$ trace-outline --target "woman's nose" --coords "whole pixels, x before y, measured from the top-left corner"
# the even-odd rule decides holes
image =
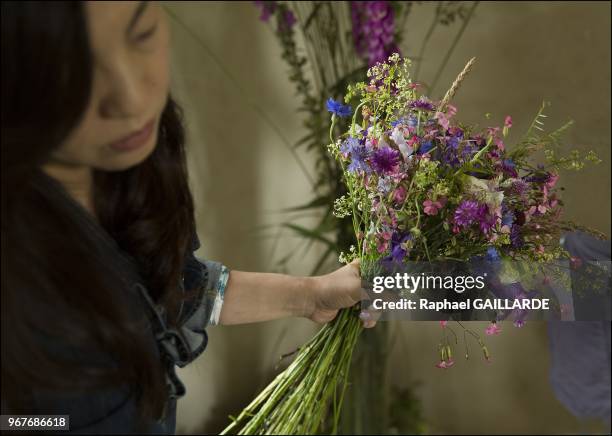
[[[146,91],[144,86],[139,79],[137,73],[128,69],[127,67],[121,67],[105,74],[100,79],[104,81],[102,88],[103,89],[100,104],[100,111],[102,116],[106,118],[134,118],[143,121],[142,117],[146,115],[147,110],[146,105]]]

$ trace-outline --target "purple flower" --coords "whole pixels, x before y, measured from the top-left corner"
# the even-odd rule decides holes
[[[286,31],[291,29],[296,23],[297,21],[294,14],[293,13],[290,9],[286,9],[283,15],[282,27],[283,28],[281,29]]]
[[[448,146],[454,149],[458,149],[460,141],[460,138],[456,136],[452,136],[448,139],[447,144]]]
[[[441,159],[444,163],[452,167],[458,166],[463,162],[470,160],[477,151],[477,147],[473,141],[465,141],[462,145],[463,136],[463,132],[461,129],[453,130],[455,128],[451,128],[448,132],[452,132],[451,136],[444,136],[440,138],[442,142],[446,144],[446,146],[442,154]]]
[[[332,113],[340,117],[349,117],[352,113],[352,109],[350,105],[342,105],[341,103],[337,102],[331,98],[329,98],[326,103],[327,110]]]
[[[483,234],[488,235],[490,231],[494,228],[497,220],[497,217],[493,214],[488,213],[488,209],[489,209],[487,205],[482,205],[480,212],[479,225],[480,229]]]
[[[352,1],[350,4],[351,8],[352,28],[355,48],[359,56],[368,60],[368,65],[372,66],[379,62],[384,62],[392,54],[400,51],[394,40],[394,13],[390,1]]]
[[[524,244],[523,238],[520,231],[520,226],[515,224],[516,225],[512,225],[510,234],[510,238],[512,246],[516,249],[520,249]]]
[[[403,247],[404,243],[412,239],[412,235],[405,233],[395,232],[392,237],[391,242],[391,253],[389,257],[384,260],[391,260],[399,263],[403,260],[407,253],[407,250]]]
[[[463,227],[467,227],[480,218],[482,214],[482,208],[480,204],[476,201],[470,200],[464,200],[460,204],[455,211],[454,216],[454,220],[456,224]]]
[[[547,182],[549,177],[547,173],[543,175],[535,175],[527,177],[524,178],[525,182],[532,183],[543,183]]]
[[[525,323],[524,319],[520,318],[519,318],[515,320],[513,324],[516,328],[521,328],[523,327]]]
[[[523,180],[521,179],[516,179],[512,184],[508,192],[512,195],[519,196],[517,197],[523,198],[526,196],[527,192],[529,189],[529,184]]]
[[[415,100],[410,103],[409,106],[411,109],[415,109],[429,111],[434,111],[435,109],[434,105],[425,97],[421,97],[417,100]]]
[[[400,157],[400,153],[396,150],[389,147],[384,147],[375,151],[372,160],[372,165],[376,172],[381,175],[386,174],[390,174],[396,172],[398,168]]]
[[[261,14],[259,19],[264,22],[268,22],[269,18],[274,12],[276,8],[276,1],[253,1],[256,6],[261,8]]]
[[[401,264],[412,244],[408,242],[414,239],[410,233],[396,231],[391,235],[389,232],[384,250],[378,252],[383,252],[390,248],[390,254],[384,257],[380,261],[380,265],[387,271],[392,271],[396,269],[399,263]]]
[[[518,173],[516,170],[514,162],[510,159],[506,159],[502,161],[502,169],[509,177],[513,177],[514,178],[518,177]]]
[[[477,151],[477,147],[471,143],[467,141],[461,149],[461,159],[465,162],[471,160],[474,155],[475,155]]]
[[[461,162],[459,160],[458,156],[457,149],[450,147],[445,147],[441,155],[441,161],[447,165],[454,167],[459,166]]]

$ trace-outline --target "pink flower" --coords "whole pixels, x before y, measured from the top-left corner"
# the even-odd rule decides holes
[[[385,242],[379,242],[377,248],[378,252],[382,254],[382,253],[386,252],[388,245],[388,241],[383,241]]]
[[[377,249],[379,253],[383,253],[387,251],[389,244],[390,239],[391,240],[392,236],[390,232],[382,232],[378,235],[379,237],[379,241],[377,247]]]
[[[508,128],[512,127],[512,120],[511,116],[506,116],[504,122],[504,127]]]
[[[441,324],[442,328],[446,327],[446,326],[448,322],[449,321],[443,321],[445,320],[441,321],[440,322],[440,326]]]
[[[501,332],[501,328],[496,323],[492,322],[494,323],[490,323],[488,327],[486,328],[485,333],[490,336],[499,334]]]
[[[545,185],[547,188],[552,189],[556,184],[559,178],[559,175],[557,174],[552,173],[551,175],[550,173],[548,180]]]
[[[396,203],[401,204],[405,201],[407,192],[406,190],[403,186],[400,186],[394,191],[393,198]]]
[[[440,362],[435,365],[438,368],[443,369],[447,369],[447,365],[446,361],[441,360]]]
[[[498,127],[493,127],[495,128],[489,127],[488,126],[487,131],[488,135],[492,137],[495,137],[499,132],[500,128]]]
[[[438,211],[443,207],[442,203],[439,201],[432,202],[430,199],[423,201],[424,211],[427,215],[437,215]]]
[[[445,114],[441,112],[436,112],[435,116],[434,117],[442,127],[446,130],[448,130],[449,126],[449,121]]]
[[[504,151],[505,150],[505,146],[502,140],[498,138],[496,138],[495,142],[497,147],[500,151]]]
[[[455,362],[452,358],[446,361],[446,368],[448,368],[452,367],[455,363]]]
[[[449,118],[449,119],[454,116],[457,112],[457,108],[454,106],[450,104],[447,104],[447,118]]]

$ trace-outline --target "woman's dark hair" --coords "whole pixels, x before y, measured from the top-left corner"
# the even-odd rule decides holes
[[[92,82],[92,59],[83,2],[64,1],[47,4],[40,2],[2,2],[1,60],[2,64],[1,163],[1,224],[2,402],[16,414],[30,411],[28,392],[34,388],[78,390],[124,383],[137,387],[139,405],[143,417],[160,417],[167,397],[166,384],[161,363],[151,352],[141,325],[136,325],[123,301],[128,291],[115,270],[96,257],[92,240],[75,223],[76,218],[47,196],[36,182],[41,166],[81,120],[89,101]],[[127,170],[115,172],[94,171],[94,205],[99,222],[123,250],[135,259],[146,286],[156,303],[166,307],[171,326],[175,321],[176,308],[182,294],[179,288],[184,260],[195,232],[193,201],[188,185],[181,110],[170,96],[161,118],[156,149],[144,162]],[[82,357],[102,351],[113,356],[120,365],[95,366],[57,356],[43,346],[46,341],[66,343]]]

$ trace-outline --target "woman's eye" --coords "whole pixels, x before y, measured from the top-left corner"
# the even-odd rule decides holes
[[[150,29],[145,32],[141,33],[142,34],[137,35],[136,40],[140,42],[148,39],[153,36],[157,28],[157,24]]]

